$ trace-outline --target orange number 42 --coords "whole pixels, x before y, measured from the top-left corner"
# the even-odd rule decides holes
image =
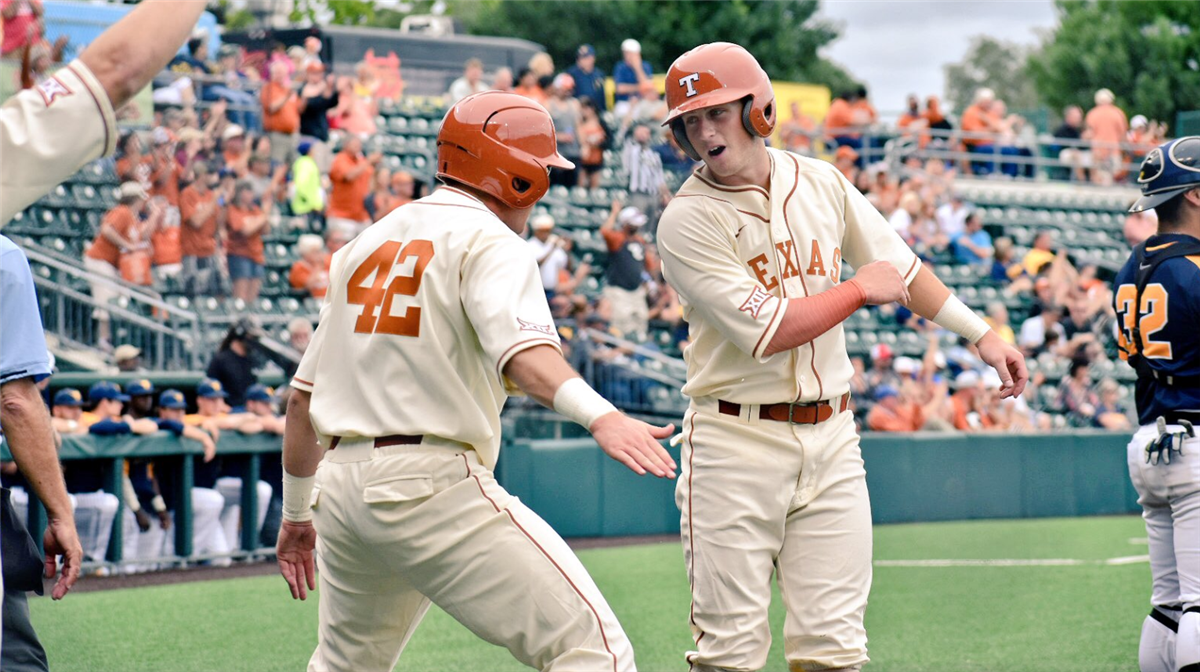
[[[1142,355],[1150,359],[1172,359],[1172,344],[1168,341],[1156,341],[1149,338],[1166,327],[1168,319],[1168,294],[1160,282],[1146,285],[1142,293],[1140,310],[1136,310],[1133,305],[1136,299],[1136,285],[1124,284],[1118,287],[1115,303],[1120,327],[1119,340],[1120,354],[1123,359],[1138,354],[1138,347],[1142,349]],[[1142,343],[1134,343],[1133,330],[1136,323],[1141,333]]]
[[[375,333],[414,337],[419,337],[421,308],[416,306],[408,307],[402,315],[393,315],[391,311],[394,297],[398,295],[411,297],[416,295],[425,269],[434,254],[433,243],[427,240],[414,240],[405,245],[398,241],[388,241],[379,246],[372,254],[357,267],[350,278],[347,291],[348,304],[364,306],[355,324],[355,332],[367,334]],[[393,267],[412,257],[416,258],[411,276],[396,275],[385,289],[384,284],[390,275]],[[371,285],[365,284],[373,276]]]

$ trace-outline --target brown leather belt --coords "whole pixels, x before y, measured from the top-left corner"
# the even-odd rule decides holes
[[[847,392],[838,399],[804,403],[793,403],[761,404],[759,410],[759,419],[786,422],[793,424],[816,424],[827,420],[837,413],[846,411],[851,394]],[[718,400],[718,413],[734,416],[739,416],[742,408],[742,404]],[[838,410],[833,410],[836,404]]]
[[[390,435],[388,436],[379,437],[374,440],[374,448],[380,448],[399,445],[419,445],[424,439],[424,435]],[[342,437],[334,436],[331,441],[329,450],[334,450],[340,442]]]

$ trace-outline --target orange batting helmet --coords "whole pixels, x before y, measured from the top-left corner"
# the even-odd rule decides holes
[[[440,179],[451,179],[484,191],[511,207],[523,209],[532,206],[549,190],[549,168],[573,169],[575,165],[557,153],[555,131],[552,119],[543,107],[523,96],[496,91],[485,91],[464,98],[448,110],[438,135],[438,163],[436,176]]]
[[[695,160],[702,160],[688,140],[680,117],[690,111],[745,99],[742,118],[746,130],[753,136],[768,137],[773,130],[776,122],[775,97],[768,77],[755,58],[744,47],[723,41],[699,46],[678,57],[666,74],[666,98],[670,110],[664,125],[669,124],[678,143],[685,152]]]

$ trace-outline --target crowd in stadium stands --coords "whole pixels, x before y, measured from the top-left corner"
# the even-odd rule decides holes
[[[430,190],[429,175],[390,169],[381,151],[364,151],[376,136],[381,102],[400,100],[404,86],[398,75],[387,83],[366,59],[348,75],[331,75],[316,38],[260,56],[226,43],[211,60],[206,35],[197,35],[154,92],[156,114],[150,130],[129,131],[121,138],[115,164],[118,204],[107,213],[83,260],[90,272],[153,287],[170,282],[192,297],[232,297],[253,305],[265,280],[264,238],[279,226],[301,227],[286,280],[294,294],[320,299],[328,289],[330,256],[368,225]],[[872,309],[874,319],[902,322],[929,336],[924,358],[894,357],[887,343],[876,344],[867,360],[856,358],[855,404],[864,427],[886,431],[953,428],[964,431],[999,431],[1066,426],[1129,427],[1128,393],[1110,380],[1097,384],[1088,373],[1114,358],[1109,288],[1091,264],[1074,265],[1050,229],[1039,234],[1023,258],[1009,237],[991,237],[978,210],[954,192],[956,175],[1028,177],[1033,167],[1022,160],[1037,152],[1034,128],[985,87],[954,120],[942,110],[937,96],[911,97],[891,134],[906,140],[901,163],[867,160],[881,157],[878,114],[862,87],[835,96],[824,122],[819,124],[792,101],[780,114],[776,145],[802,154],[828,158],[862,191],[929,265],[973,266],[1007,298],[1032,304],[1029,319],[1011,325],[1005,300],[987,306],[988,319],[1005,339],[1020,346],[1040,367],[1023,399],[999,400],[998,385],[967,343],[946,349],[931,326],[902,307]],[[579,45],[574,63],[561,70],[542,52],[515,73],[471,58],[443,96],[444,106],[488,88],[512,91],[543,103],[555,121],[560,151],[578,166],[552,175],[555,186],[596,190],[604,182],[615,199],[598,233],[603,253],[576,252],[575,224],[540,211],[531,221],[529,240],[541,266],[545,290],[573,363],[581,369],[639,357],[631,348],[600,347],[584,335],[591,328],[675,355],[688,345],[680,299],[664,280],[653,242],[658,218],[676,186],[696,167],[660,125],[668,110],[637,40],[625,39],[611,73],[615,85],[612,108],[593,46]],[[1124,168],[1164,139],[1167,126],[1138,115],[1128,122],[1108,90],[1099,90],[1089,111],[1069,106],[1053,136],[1065,144],[1055,150],[1068,179],[1105,184],[1130,179]],[[247,387],[233,373],[250,361],[241,342],[227,339],[217,357],[230,360],[210,373],[232,391]],[[1154,222],[1139,214],[1125,224],[1130,244],[1151,234]],[[302,345],[312,325],[299,318],[287,330]],[[103,311],[96,312],[103,347],[113,346]],[[96,282],[94,297],[106,302],[118,290]],[[1066,372],[1059,384],[1044,380],[1056,361]],[[962,159],[935,150],[963,151]]]

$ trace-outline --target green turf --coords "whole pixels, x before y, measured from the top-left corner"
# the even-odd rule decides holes
[[[1137,638],[1148,605],[1149,569],[1145,563],[1114,566],[1099,564],[1057,567],[877,567],[867,618],[871,656],[868,672],[1098,672],[1136,669]],[[73,595],[59,604],[41,598],[31,601],[33,617],[56,672],[259,672],[303,670],[315,643],[316,604],[292,602],[280,577],[264,577]],[[1069,559],[1095,561],[1147,552],[1128,540],[1145,536],[1140,517],[1117,517],[880,526],[876,531],[876,560],[984,559]],[[681,551],[676,543],[583,551],[579,554],[621,621],[634,644],[639,669],[645,672],[685,671],[681,656],[691,642],[686,623],[688,596]],[[481,642],[435,607],[415,635],[397,670],[523,671],[506,651]],[[772,607],[774,641],[767,670],[786,671],[781,645],[782,607],[777,598]]]

